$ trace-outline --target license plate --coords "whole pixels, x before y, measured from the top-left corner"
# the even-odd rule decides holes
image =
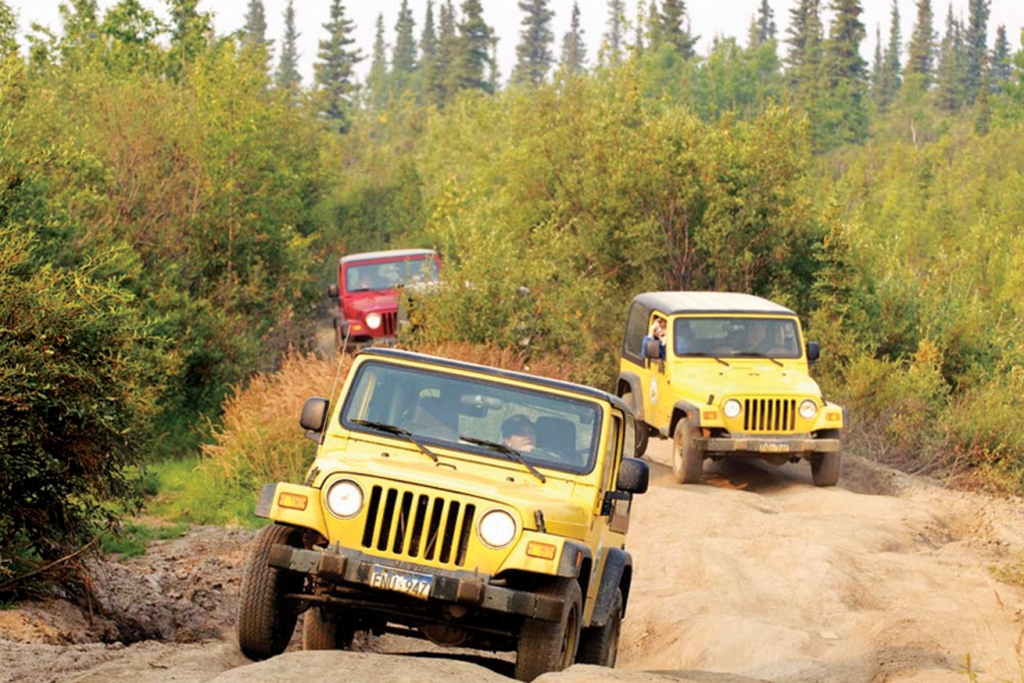
[[[407,594],[424,600],[428,599],[433,579],[431,575],[423,574],[377,565],[373,565],[370,578],[371,587]]]
[[[790,450],[790,445],[786,443],[774,443],[771,442],[767,443],[763,443],[759,444],[758,451],[762,453],[788,453]]]

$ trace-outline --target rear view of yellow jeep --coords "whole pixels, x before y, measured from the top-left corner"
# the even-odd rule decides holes
[[[616,393],[632,406],[637,416],[637,454],[643,456],[650,436],[673,439],[672,471],[680,483],[700,483],[705,459],[758,458],[774,465],[809,460],[813,481],[816,486],[835,486],[841,472],[841,435],[845,419],[845,410],[825,399],[817,383],[809,376],[809,365],[821,355],[818,343],[804,341],[799,319],[792,310],[762,298],[746,294],[718,292],[650,292],[635,296],[628,311]]]
[[[515,678],[525,680],[581,662],[613,667],[632,577],[632,559],[624,547],[632,496],[647,491],[648,464],[632,456],[637,442],[633,412],[621,398],[589,387],[398,350],[373,348],[358,353],[335,406],[320,398],[308,399],[299,422],[320,445],[304,482],[266,484],[257,503],[257,514],[272,521],[258,535],[243,575],[237,628],[241,652],[255,660],[283,653],[303,612],[303,649],[347,649],[357,632],[392,633],[424,638],[441,645],[516,652]]]

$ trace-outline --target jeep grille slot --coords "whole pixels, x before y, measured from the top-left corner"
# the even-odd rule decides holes
[[[367,519],[362,538],[362,547],[397,556],[462,566],[465,562],[476,509],[476,505],[410,491],[402,491],[377,485],[372,487],[367,513]]]
[[[388,311],[382,313],[382,324],[381,328],[383,336],[394,336],[396,333],[396,327],[397,311]]]
[[[796,405],[796,399],[744,399],[744,432],[790,432],[795,431]]]

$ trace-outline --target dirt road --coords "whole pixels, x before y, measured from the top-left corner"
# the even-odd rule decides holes
[[[652,489],[636,501],[628,542],[637,567],[621,643],[618,670],[579,666],[538,679],[543,683],[592,681],[738,683],[891,682],[1024,681],[1020,644],[1024,587],[998,580],[996,574],[1024,576],[1024,507],[1021,502],[950,490],[850,456],[838,488],[811,487],[808,465],[707,467],[703,485],[680,486],[671,479],[668,442],[651,442]],[[130,646],[98,642],[111,639],[112,626],[99,618],[89,622],[63,604],[32,605],[0,612],[0,683],[56,681],[135,683],[170,681],[434,681],[469,683],[507,681],[512,669],[508,658],[439,650],[421,642],[388,637],[363,642],[359,653],[294,652],[254,665],[239,654],[233,640],[234,607],[249,531],[202,528],[177,541],[158,543],[145,557],[105,568],[100,580],[106,607],[134,615],[139,642]]]

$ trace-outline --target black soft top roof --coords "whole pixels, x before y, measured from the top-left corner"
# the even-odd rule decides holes
[[[710,291],[662,291],[641,293],[632,299],[649,310],[657,310],[669,315],[690,313],[699,314],[753,314],[796,315],[792,310],[766,299],[751,294]]]

